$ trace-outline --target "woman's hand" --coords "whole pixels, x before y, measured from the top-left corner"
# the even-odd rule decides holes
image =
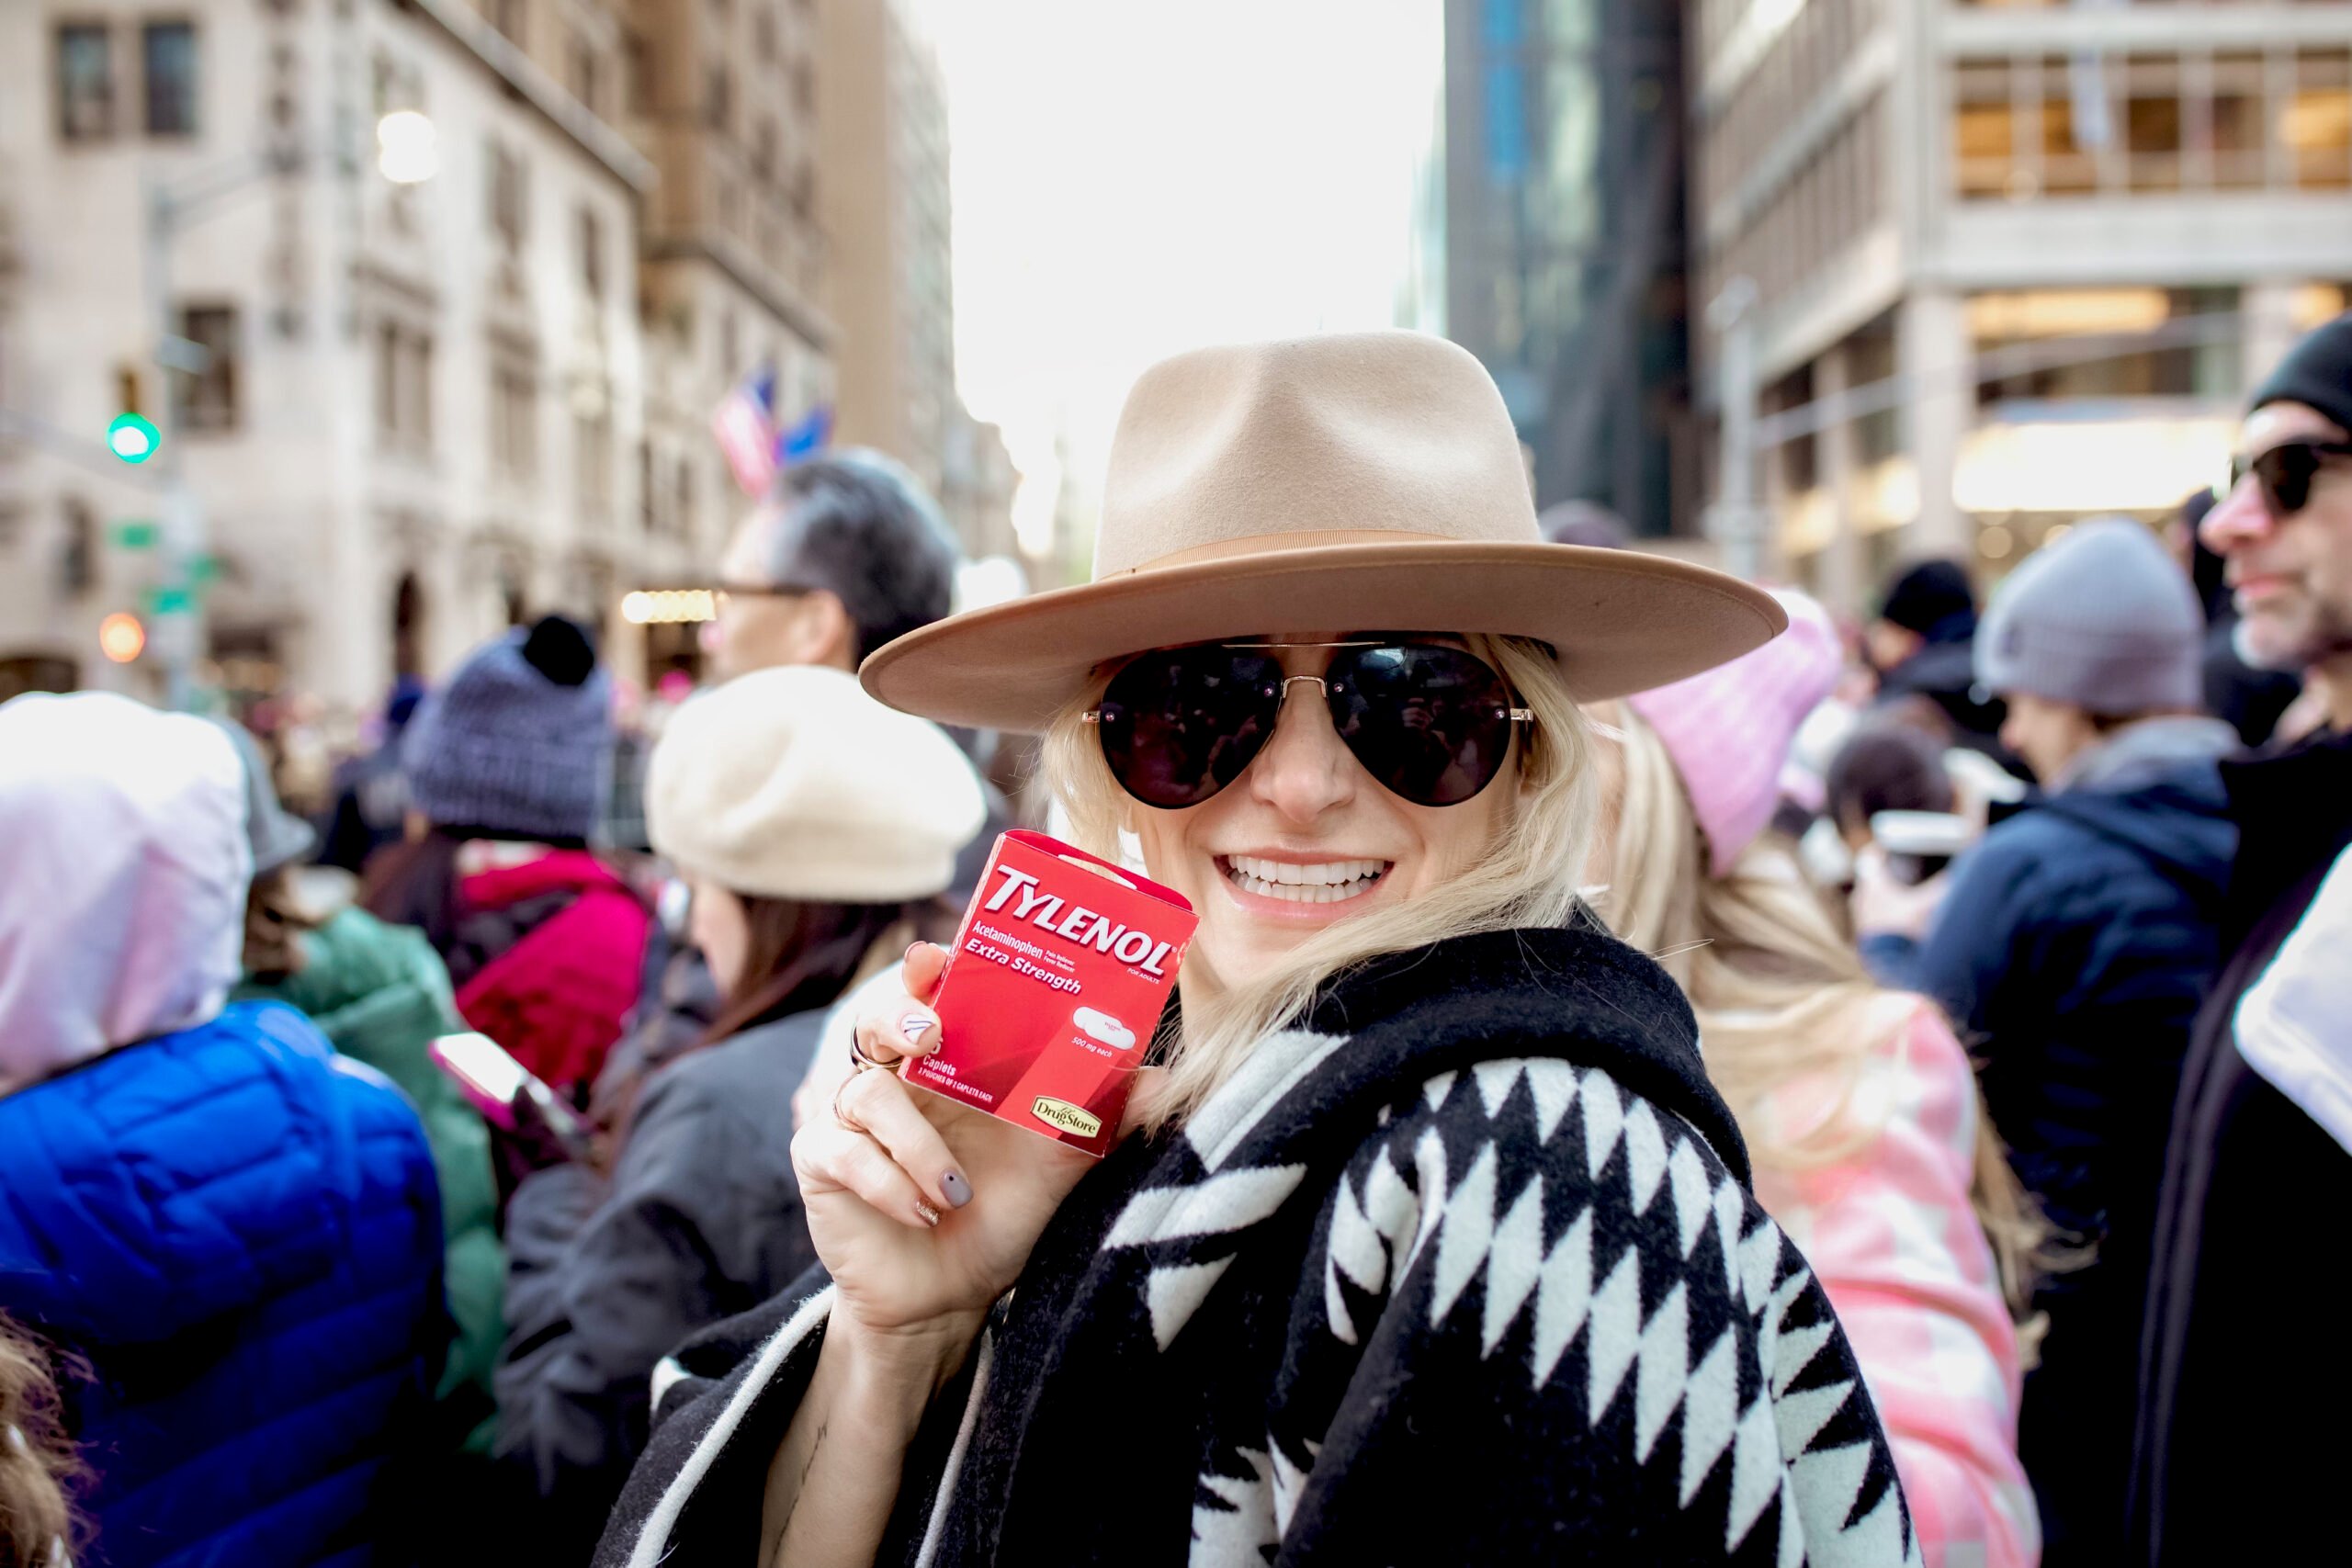
[[[793,1139],[793,1159],[816,1248],[839,1289],[833,1326],[888,1340],[933,1341],[959,1359],[990,1304],[1013,1284],[1047,1221],[1094,1159],[937,1094],[910,1088],[893,1072],[869,1069],[855,1073]],[[883,1009],[860,1015],[854,1037],[866,1057],[884,1065],[936,1051],[941,1027],[931,1007],[949,954],[935,944],[917,943],[903,964],[904,991]]]

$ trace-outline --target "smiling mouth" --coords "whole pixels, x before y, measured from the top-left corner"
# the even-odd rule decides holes
[[[1307,864],[1272,861],[1247,855],[1217,856],[1218,870],[1238,889],[1255,896],[1306,904],[1340,903],[1358,897],[1374,886],[1394,863],[1374,859],[1347,860]]]

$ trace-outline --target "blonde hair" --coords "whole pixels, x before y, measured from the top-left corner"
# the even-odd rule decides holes
[[[70,1488],[82,1478],[81,1466],[62,1430],[59,1397],[44,1349],[0,1316],[0,1568],[64,1568],[82,1531],[72,1505]]]
[[[1488,788],[1516,790],[1493,840],[1462,874],[1418,897],[1332,924],[1287,953],[1268,974],[1239,985],[1214,973],[1204,953],[1189,956],[1181,981],[1184,997],[1181,1039],[1169,1043],[1170,1080],[1146,1107],[1146,1124],[1155,1130],[1185,1120],[1236,1072],[1261,1036],[1297,1018],[1331,977],[1365,960],[1482,931],[1563,925],[1573,914],[1595,806],[1589,728],[1550,650],[1531,640],[1478,635],[1465,638],[1470,650],[1496,667],[1533,717],[1513,748],[1518,768],[1498,776]],[[1076,841],[1092,852],[1115,860],[1122,818],[1134,805],[1109,771],[1095,730],[1081,718],[1108,682],[1107,671],[1055,718],[1045,738],[1040,766],[1070,819]]]
[[[1787,1172],[1818,1168],[1849,1156],[1880,1134],[1852,1112],[1864,1059],[1904,1030],[1924,1000],[1875,984],[1783,841],[1770,836],[1747,846],[1724,875],[1709,875],[1708,848],[1670,755],[1655,732],[1628,708],[1622,718],[1623,786],[1600,911],[1622,940],[1655,956],[1688,995],[1700,1023],[1707,1072],[1736,1115],[1757,1167]],[[2012,1310],[2021,1315],[2040,1271],[2047,1228],[2015,1179],[1979,1097],[1972,1200],[1993,1250]],[[1794,1130],[1779,1127],[1764,1111],[1774,1092],[1801,1079],[1825,1085],[1831,1090],[1830,1111]]]

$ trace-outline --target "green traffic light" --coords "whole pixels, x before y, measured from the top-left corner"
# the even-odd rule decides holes
[[[136,413],[126,412],[116,416],[107,426],[107,443],[110,450],[122,461],[134,466],[142,464],[154,455],[160,443],[160,434],[154,423]]]

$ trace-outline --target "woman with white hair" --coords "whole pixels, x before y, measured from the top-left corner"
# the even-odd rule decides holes
[[[1662,560],[1541,543],[1508,412],[1476,361],[1439,339],[1384,333],[1201,351],[1149,369],[1131,394],[1113,454],[1092,583],[954,617],[881,649],[861,673],[877,697],[943,722],[1046,733],[1045,765],[1084,846],[1102,853],[1132,832],[1147,874],[1187,896],[1201,919],[1123,1143],[1101,1162],[907,1085],[889,1066],[937,1047],[938,948],[910,955],[903,995],[857,1024],[858,1070],[795,1140],[795,1161],[821,1270],[755,1314],[688,1347],[665,1377],[661,1422],[600,1550],[600,1561],[862,1564],[1467,1562],[1904,1562],[1917,1552],[1886,1443],[1829,1306],[1803,1259],[1751,1198],[1737,1124],[1705,1079],[1688,1009],[1663,971],[1581,917],[1576,889],[1593,815],[1590,742],[1576,702],[1657,685],[1743,652],[1780,629],[1771,600],[1729,579]]]

